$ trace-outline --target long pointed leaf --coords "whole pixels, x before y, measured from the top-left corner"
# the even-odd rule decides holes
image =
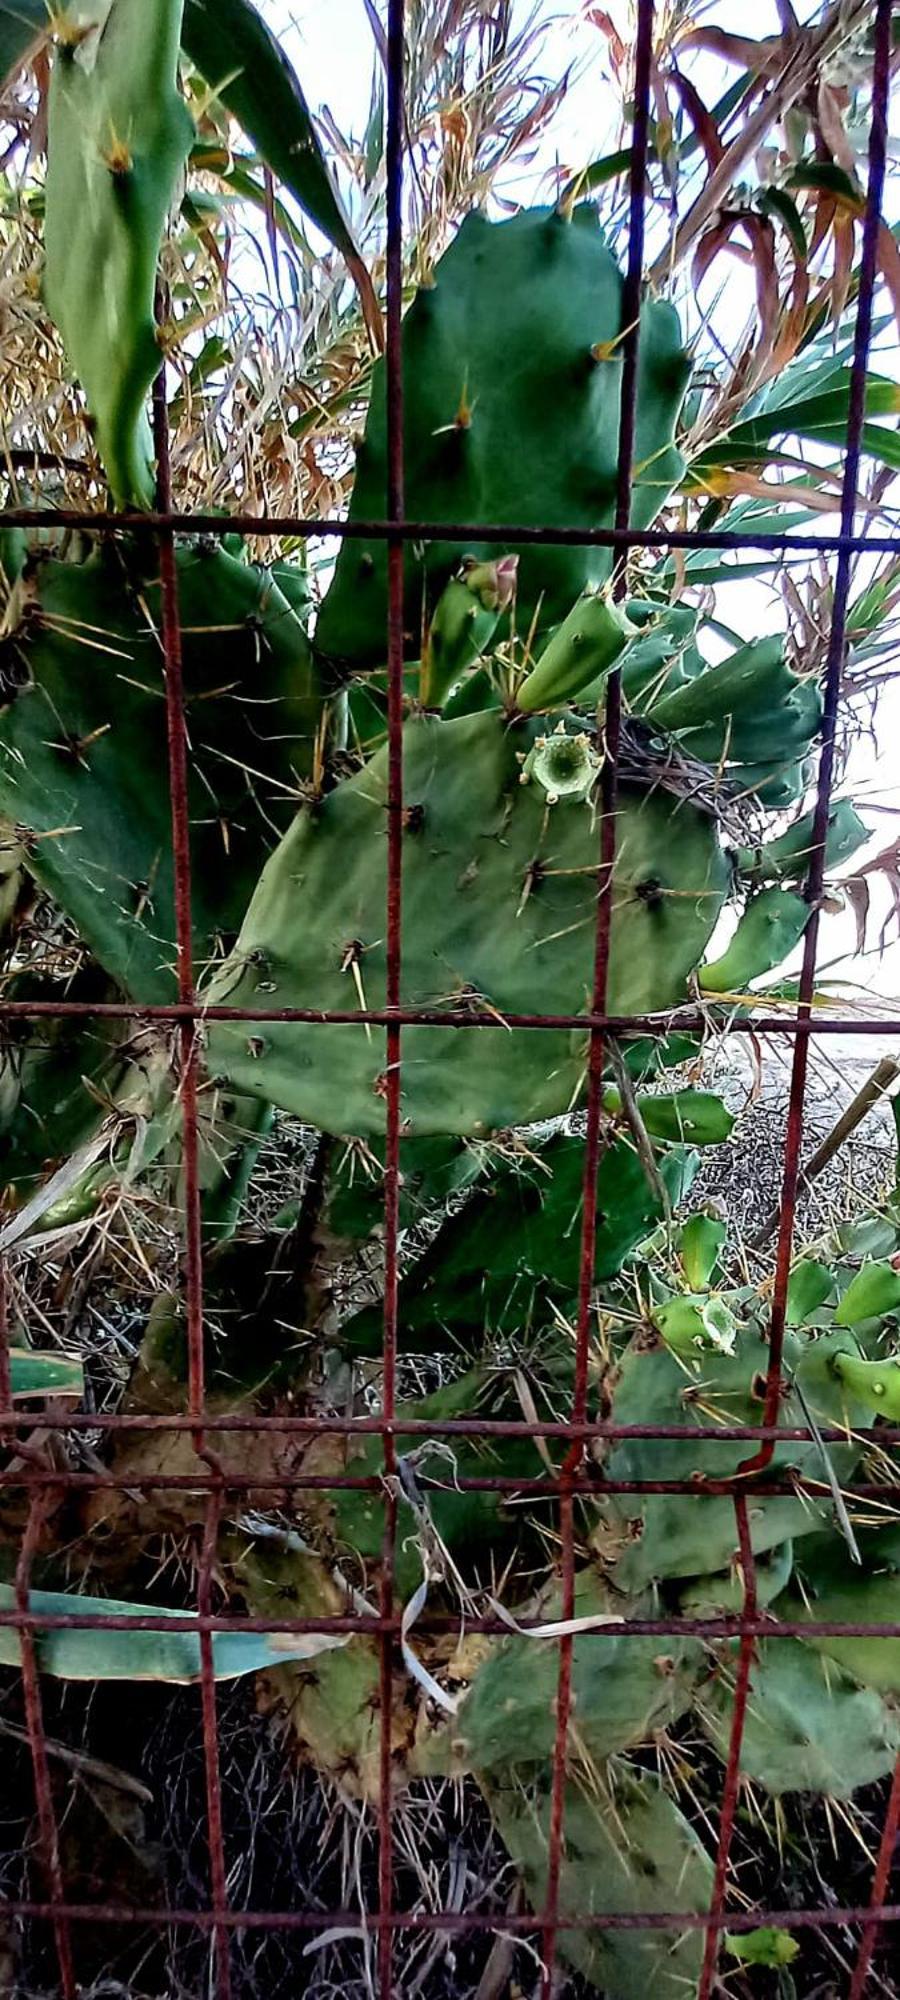
[[[52,1396],[73,1396],[81,1400],[84,1389],[83,1365],[80,1357],[59,1353],[37,1352],[25,1349],[16,1349],[10,1353],[10,1371],[13,1400]]]
[[[348,217],[331,176],[299,78],[277,40],[249,0],[186,0],[182,36],[183,48],[202,75],[238,121],[276,177],[291,191],[307,216],[342,254],[358,287],[365,318],[374,341],[380,345],[381,317],[371,280],[360,255]]]
[[[59,1628],[34,1628],[39,1669],[58,1678],[91,1681],[131,1680],[186,1684],[200,1680],[200,1632],[188,1628],[175,1630],[115,1629],[87,1625]],[[212,1634],[213,1670],[216,1680],[232,1679],[344,1646],[347,1636],[333,1633],[289,1634],[225,1631]],[[115,1616],[138,1620],[182,1620],[189,1614],[146,1604],[37,1590],[29,1593],[29,1613],[35,1617],[81,1616],[92,1619]],[[0,1624],[0,1665],[18,1666],[21,1658],[19,1633],[13,1624]],[[0,1585],[0,1613],[16,1610],[15,1590],[9,1585]]]
[[[50,26],[45,0],[0,0],[0,82],[5,81],[24,61],[29,49]]]

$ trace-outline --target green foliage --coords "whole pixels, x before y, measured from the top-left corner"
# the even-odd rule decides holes
[[[119,1617],[135,1621],[135,1629],[98,1629],[89,1625],[36,1628],[35,1640],[39,1667],[45,1673],[69,1680],[105,1681],[116,1680],[196,1684],[201,1673],[199,1632],[191,1630],[191,1614],[150,1604],[129,1602],[74,1593],[31,1590],[27,1609],[38,1618]],[[229,1631],[212,1634],[213,1671],[217,1680],[233,1679],[291,1659],[302,1659],[347,1642],[339,1635],[258,1634]],[[0,1630],[0,1665],[17,1666],[20,1661],[20,1639],[13,1625],[1,1625]],[[139,1620],[189,1619],[185,1629],[141,1630]],[[15,1589],[0,1582],[0,1608],[5,1614],[17,1609]]]
[[[30,873],[56,898],[106,971],[137,1001],[163,1002],[174,997],[175,913],[160,594],[155,558],[137,546],[103,545],[81,563],[37,558],[33,574],[34,604],[17,637],[29,680],[0,718],[0,809],[20,827]],[[296,805],[298,776],[311,769],[321,706],[306,633],[277,586],[263,571],[200,544],[180,549],[178,567],[191,776],[192,896],[195,959],[201,971],[232,942],[266,854]]]
[[[59,35],[50,91],[45,233],[47,305],[62,334],[68,358],[83,387],[115,504],[150,508],[155,498],[153,448],[146,411],[147,393],[161,366],[155,313],[158,261],[165,222],[193,137],[193,122],[176,86],[182,0],[91,0],[87,6],[76,0]]]
[[[9,1355],[11,1390],[13,1401],[37,1398],[72,1396],[80,1400],[84,1390],[84,1371],[80,1355],[49,1352],[39,1352],[29,1348],[13,1348]]]
[[[403,995],[405,1004],[433,1007],[477,994],[498,1013],[578,1011],[591,993],[597,833],[590,810],[579,801],[563,801],[549,813],[534,787],[519,785],[520,764],[538,726],[530,720],[508,729],[499,715],[483,714],[448,722],[427,715],[408,720],[404,730]],[[369,1007],[385,1004],[387,755],[381,751],[364,770],[329,793],[315,812],[301,814],[264,871],[233,954],[210,987],[210,997],[238,1006],[255,1005],[262,982],[274,1006],[346,1008],[357,1004],[350,972],[355,965]],[[616,1014],[668,1007],[684,996],[725,894],[727,870],[710,821],[684,801],[627,789],[620,795],[608,1005]],[[577,1099],[584,1079],[585,1037],[577,1031],[508,1031],[406,1028],[403,1038],[402,1114],[406,1131],[482,1134],[563,1112]],[[383,1034],[359,1026],[268,1025],[257,1034],[219,1023],[209,1030],[211,1068],[328,1131],[379,1134],[385,1122]]]
[[[358,262],[358,253],[349,222],[332,178],[302,86],[280,43],[249,0],[184,0],[183,48],[212,89],[238,121],[278,181],[292,193],[310,219],[345,256]]]
[[[461,1209],[451,1214],[400,1285],[399,1338],[407,1348],[445,1346],[448,1337],[476,1348],[491,1334],[540,1332],[552,1317],[553,1306],[572,1312],[578,1284],[584,1149],[581,1137],[557,1135],[539,1150],[504,1164],[480,1180]],[[596,1218],[596,1275],[599,1281],[617,1274],[630,1251],[661,1217],[663,1204],[632,1144],[621,1138],[604,1151],[598,1175]],[[342,1343],[352,1352],[378,1354],[383,1340],[382,1314],[375,1308],[364,1308],[342,1327]],[[681,1198],[693,1174],[695,1160],[678,1147],[658,1161],[661,1182],[673,1204]]]
[[[413,521],[608,527],[614,519],[621,377],[622,277],[588,205],[567,218],[557,210],[533,208],[497,224],[476,213],[467,217],[428,286],[418,292],[404,322],[406,512]],[[679,477],[683,462],[672,441],[688,374],[677,317],[669,305],[654,302],[643,309],[631,521],[647,526]],[[345,541],[317,626],[316,643],[324,656],[345,668],[378,667],[385,658],[387,608],[385,543]],[[536,615],[542,634],[564,617],[583,588],[609,576],[610,552],[597,549],[513,548],[520,555],[516,629],[525,637]],[[437,540],[407,548],[405,612],[409,652],[418,658],[423,626],[463,553],[489,559],[497,551],[476,536],[465,548]],[[359,450],[350,519],[363,522],[384,515],[386,484],[385,374],[380,364],[375,371],[364,443]]]
[[[828,1660],[821,1660],[803,1643],[781,1637],[761,1644],[754,1659],[741,1755],[741,1771],[776,1796],[792,1791],[818,1792],[839,1799],[891,1772],[900,1748],[900,1722],[894,1709],[871,1689],[861,1689]],[[696,1710],[701,1725],[722,1755],[727,1754],[732,1719],[736,1648],[731,1644],[722,1649],[716,1677],[698,1694]]]
[[[695,1911],[709,1906],[713,1867],[698,1838],[665,1791],[649,1775],[615,1771],[604,1786],[586,1787],[571,1779],[565,1790],[565,1841],[560,1880],[561,1950],[566,1959],[612,2000],[646,2000],[647,1994],[680,2000],[699,1974],[703,1945],[703,1930],[692,1929],[675,1936],[660,1929],[641,1931],[565,1930],[565,1914]],[[529,1898],[538,1909],[545,1901],[549,1819],[549,1773],[531,1785],[519,1778],[487,1787],[487,1795],[500,1835],[522,1871]]]

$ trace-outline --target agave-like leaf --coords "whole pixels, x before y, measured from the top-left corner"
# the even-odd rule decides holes
[[[34,1629],[38,1663],[43,1672],[65,1679],[95,1681],[129,1680],[189,1684],[201,1679],[200,1631],[189,1629],[146,1629],[139,1621],[184,1620],[189,1614],[176,1610],[75,1594],[34,1590],[29,1593],[28,1608],[32,1617],[83,1617],[86,1621],[112,1617],[136,1620],[134,1630],[91,1624]],[[212,1634],[213,1671],[216,1680],[226,1680],[314,1656],[347,1644],[345,1634],[323,1633],[299,1634],[219,1631]],[[18,1667],[21,1655],[20,1636],[14,1622],[0,1623],[0,1665]],[[8,1615],[17,1609],[14,1587],[0,1584],[0,1614]]]
[[[241,126],[275,176],[292,193],[308,217],[343,255],[359,290],[365,318],[377,342],[380,336],[380,314],[372,283],[357,247],[350,222],[329,169],[299,78],[276,37],[248,0],[185,0],[182,45],[191,60]]]
[[[26,1349],[13,1349],[10,1354],[11,1391],[14,1400],[53,1396],[82,1398],[84,1387],[83,1363],[80,1357],[63,1353],[39,1352]]]
[[[0,0],[0,82],[10,76],[25,59],[29,49],[50,28],[46,0]]]

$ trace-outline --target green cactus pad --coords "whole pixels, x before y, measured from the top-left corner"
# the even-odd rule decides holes
[[[694,1928],[677,1935],[664,1931],[565,1929],[565,1914],[699,1912],[709,1907],[713,1876],[712,1864],[692,1828],[653,1778],[618,1771],[608,1788],[594,1778],[590,1792],[571,1780],[566,1786],[564,1806],[565,1834],[560,1881],[560,1954],[611,2000],[683,2000],[693,1989],[701,1967],[704,1931]],[[550,1783],[548,1774],[533,1791],[516,1782],[484,1786],[499,1833],[522,1873],[529,1900],[539,1910],[546,1900]]]
[[[703,1655],[699,1642],[678,1639],[662,1644],[657,1637],[633,1635],[612,1626],[578,1635],[574,1642],[569,1755],[597,1760],[649,1741],[657,1730],[671,1728],[687,1707]],[[453,1769],[497,1773],[552,1756],[556,1734],[556,1701],[559,1677],[559,1645],[553,1642],[514,1636],[502,1641],[478,1669],[472,1686],[449,1730]],[[593,1571],[584,1571],[576,1582],[575,1617],[617,1613],[623,1605],[604,1588]],[[537,1612],[549,1621],[561,1616],[558,1591]],[[626,1612],[633,1616],[654,1616],[653,1604],[629,1599]]]
[[[422,1432],[397,1435],[397,1455],[416,1452],[415,1471],[438,1535],[461,1566],[487,1585],[500,1541],[512,1547],[523,1527],[521,1508],[508,1510],[503,1494],[455,1487],[455,1477],[501,1474],[526,1479],[540,1477],[546,1468],[533,1440],[517,1438],[478,1440],[452,1436],[449,1460],[443,1446],[429,1453]],[[439,1423],[459,1417],[521,1417],[521,1406],[499,1375],[492,1377],[487,1370],[471,1370],[426,1398],[402,1405],[398,1412],[398,1424],[406,1417]],[[384,1551],[385,1499],[380,1491],[335,1489],[332,1527],[337,1543],[367,1563],[378,1564]],[[394,1575],[398,1592],[408,1596],[422,1579],[422,1559],[413,1513],[403,1504],[399,1516]],[[342,1470],[352,1477],[380,1477],[384,1462],[383,1440],[376,1434],[365,1434]]]
[[[148,392],[161,364],[154,309],[158,261],[167,214],[194,135],[193,122],[176,86],[183,0],[120,0],[87,6],[79,0],[73,25],[98,23],[79,41],[60,36],[50,89],[46,202],[46,301],[63,337],[69,362],[82,384],[96,429],[98,449],[117,505],[150,507],[154,498],[153,448],[146,408]]]
[[[5,1188],[27,1198],[44,1169],[67,1158],[101,1123],[125,1070],[128,1024],[109,1020],[60,1018],[7,1019],[0,1035],[0,1174]],[[4,999],[40,1003],[73,999],[88,1004],[115,998],[114,990],[96,966],[87,966],[65,983],[21,972],[4,985]]]
[[[900,1717],[871,1689],[860,1689],[805,1643],[783,1638],[761,1643],[753,1665],[741,1754],[741,1771],[776,1796],[792,1791],[815,1792],[842,1799],[891,1772],[900,1748]],[[731,1644],[721,1650],[717,1676],[697,1694],[696,1713],[704,1730],[721,1754],[726,1756],[731,1730],[736,1650]]]
[[[586,804],[567,800],[550,809],[535,785],[520,786],[518,757],[528,753],[537,724],[528,720],[511,729],[500,715],[482,714],[447,722],[427,715],[410,719],[404,731],[403,1001],[433,1007],[478,995],[498,1013],[581,1010],[591,994],[599,831]],[[370,1007],[385,1001],[386,818],[387,756],[381,751],[363,771],[331,792],[314,814],[301,814],[264,871],[232,957],[209,988],[210,1000],[258,1007],[261,985],[275,1007],[352,1008],[358,1004],[353,968]],[[681,799],[625,788],[619,804],[608,1004],[614,1014],[668,1007],[682,1000],[727,890],[727,870],[711,821]],[[584,1081],[585,1035],[577,1031],[507,1031],[407,1028],[403,1035],[402,1112],[408,1134],[488,1132],[563,1112],[578,1098]],[[251,1034],[231,1024],[210,1025],[210,1069],[330,1132],[362,1135],[384,1131],[384,1033],[362,1027],[267,1023]]]
[[[174,999],[175,922],[171,822],[158,577],[152,556],[145,566],[134,547],[108,545],[81,564],[38,559],[34,579],[37,601],[20,638],[31,681],[0,716],[0,811],[22,829],[29,869],[65,910],[101,965],[132,998],[149,1003]],[[178,558],[189,745],[195,959],[200,968],[232,941],[263,862],[297,805],[298,775],[310,768],[320,706],[305,633],[277,586],[266,574],[220,551],[188,546]]]
[[[401,1344],[407,1348],[446,1346],[448,1335],[470,1342],[501,1331],[525,1333],[530,1326],[546,1322],[552,1300],[567,1307],[577,1294],[584,1139],[560,1135],[542,1149],[483,1178],[459,1213],[452,1214],[400,1284],[399,1327]],[[624,1139],[616,1142],[602,1155],[597,1182],[596,1278],[609,1278],[618,1271],[630,1251],[661,1217],[661,1204],[632,1145]],[[380,1354],[384,1338],[381,1310],[366,1307],[341,1328],[341,1344],[356,1353]],[[672,1204],[683,1198],[696,1161],[679,1147],[659,1160],[659,1171]]]
[[[498,224],[472,213],[437,267],[433,284],[419,291],[403,325],[407,518],[482,525],[513,523],[595,528],[613,525],[615,506],[622,357],[622,278],[589,205],[567,219],[553,209],[531,209]],[[648,526],[684,468],[672,439],[689,371],[677,317],[670,305],[652,302],[642,310],[631,524]],[[387,606],[385,542],[375,540],[345,542],[316,630],[316,646],[330,659],[352,668],[377,667],[384,660]],[[605,581],[612,563],[608,549],[521,548],[516,624],[526,635],[538,606],[542,632],[563,619],[586,584]],[[498,550],[475,539],[469,544],[442,542],[407,549],[406,620],[409,652],[417,658],[426,617],[463,554],[494,556]],[[384,517],[386,486],[385,372],[376,366],[365,440],[359,452],[350,519],[366,522]]]
[[[808,1643],[827,1658],[835,1661],[845,1674],[864,1686],[893,1697],[900,1695],[900,1638],[845,1636],[818,1632],[817,1627],[825,1622],[856,1624],[900,1624],[900,1581],[896,1561],[885,1561],[881,1568],[860,1568],[850,1562],[847,1550],[832,1535],[824,1545],[813,1537],[808,1553],[804,1548],[801,1561],[802,1585],[778,1603],[778,1615],[809,1623]],[[878,1535],[870,1537],[876,1548],[866,1550],[866,1563],[879,1563]]]
[[[681,1424],[709,1429],[716,1422],[751,1425],[761,1422],[762,1402],[757,1391],[768,1367],[769,1349],[759,1334],[747,1326],[739,1334],[735,1354],[702,1354],[692,1370],[664,1347],[651,1347],[638,1338],[623,1356],[612,1409],[613,1421],[623,1424]],[[615,1580],[620,1588],[642,1589],[655,1577],[700,1575],[730,1566],[737,1541],[731,1498],[704,1493],[699,1482],[697,1495],[652,1495],[633,1500],[621,1496],[610,1511],[621,1518],[643,1523],[638,1539],[630,1542],[616,1565]],[[750,1443],[699,1438],[694,1440],[626,1440],[617,1445],[606,1464],[610,1476],[625,1479],[691,1479],[695,1474],[727,1478],[752,1451]],[[796,1333],[787,1334],[784,1369],[795,1372],[818,1423],[858,1424],[866,1420],[862,1406],[846,1396],[832,1369],[832,1354],[848,1337],[836,1333],[805,1344]],[[830,1514],[831,1500],[787,1495],[753,1496],[750,1488],[749,1518],[754,1550],[762,1554],[788,1539],[813,1532]],[[775,1448],[774,1469],[791,1467],[811,1478],[821,1478],[822,1462],[815,1445],[792,1442]],[[861,1448],[850,1443],[827,1448],[837,1479],[850,1478]],[[801,1426],[807,1421],[797,1395],[786,1393],[779,1407],[785,1426]]]

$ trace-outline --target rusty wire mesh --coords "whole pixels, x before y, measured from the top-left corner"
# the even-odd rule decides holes
[[[16,1570],[16,1608],[0,1615],[20,1635],[21,1676],[46,1898],[0,1901],[0,1916],[51,1925],[64,2000],[78,1994],[72,1934],[79,1925],[191,1926],[213,1939],[215,2000],[231,2000],[230,1939],[235,1931],[323,1931],[359,1921],[358,1911],[234,1909],[229,1901],[212,1644],[216,1631],[367,1633],[381,1648],[378,1905],[364,1919],[377,1941],[379,2000],[397,1991],[396,1940],[403,1930],[451,1934],[495,1928],[491,1913],[398,1908],[395,1885],[390,1714],[400,1616],[394,1589],[399,1193],[403,1028],[421,1022],[455,1033],[587,1028],[589,1041],[574,1388],[569,1422],[403,1418],[403,1435],[556,1438],[569,1446],[557,1478],[462,1477],[463,1488],[557,1497],[563,1620],[572,1618],[575,1588],[574,1500],[582,1492],[647,1492],[731,1496],[743,1586],[743,1608],[734,1616],[638,1618],[627,1623],[632,1635],[738,1637],[740,1645],[710,1906],[690,1913],[585,1913],[560,1906],[566,1740],[570,1714],[573,1638],[561,1637],[546,1890],[542,1910],[503,1913],[503,1930],[541,1936],[544,2000],[549,1999],[559,1929],[703,1931],[706,1937],[698,2000],[711,2000],[721,1934],[771,1924],[793,1929],[852,1925],[860,1932],[847,2000],[863,2000],[878,1931],[900,1919],[900,1906],[886,1901],[900,1825],[900,1761],[889,1791],[868,1903],[856,1907],[728,1908],[742,1740],[756,1639],[801,1634],[806,1628],[759,1611],[747,1496],[803,1489],[803,1480],[782,1481],[769,1470],[776,1441],[811,1439],[810,1430],[778,1425],[785,1316],[811,1036],[900,1034],[897,1018],[815,1017],[812,1009],[824,857],[852,562],[860,552],[898,551],[898,538],[856,529],[856,504],[887,145],[892,0],[876,0],[871,139],[839,532],[829,535],[630,530],[629,515],[652,64],[653,0],[638,0],[620,438],[615,526],[606,532],[406,520],[404,504],[402,359],[404,3],[387,0],[387,366],[389,473],[383,521],[180,514],[172,508],[165,380],[154,395],[159,491],[154,515],[104,515],[104,526],[153,528],[160,558],[178,953],[178,1001],[166,1007],[0,1000],[0,1019],[104,1015],[169,1021],[179,1038],[184,1174],[182,1267],[189,1371],[183,1415],[50,1414],[43,1432],[189,1432],[199,1468],[186,1475],[65,1470],[24,1436],[35,1420],[13,1411],[4,1288],[0,1281],[0,1434],[18,1439],[18,1462],[0,1481],[29,1495],[29,1515]],[[834,589],[802,972],[794,1010],[754,1018],[752,1035],[787,1037],[793,1045],[764,1411],[759,1425],[715,1425],[716,1440],[747,1440],[747,1456],[735,1475],[721,1479],[610,1481],[585,1458],[595,1438],[703,1439],[703,1429],[589,1421],[587,1395],[597,1173],[603,1144],[601,1089],[606,1039],[635,1028],[660,1028],[659,1017],[606,1015],[620,712],[619,677],[609,682],[599,835],[597,920],[592,1005],[580,1014],[513,1015],[403,1007],[401,873],[403,830],[403,552],[407,540],[602,545],[622,554],[640,547],[803,549],[833,558]],[[194,985],[186,737],[175,551],[182,531],[219,536],[243,527],[255,536],[383,537],[389,556],[387,1006],[330,1011],[204,1006]],[[199,1022],[208,1019],[368,1024],[386,1039],[385,1279],[381,1414],[361,1417],[213,1415],[206,1407],[198,1149]],[[35,1634],[76,1625],[104,1630],[199,1630],[209,1878],[209,1905],[201,1909],[73,1902],[67,1894],[49,1772]],[[64,1488],[125,1486],[206,1492],[206,1516],[197,1587],[197,1618],[39,1615],[30,1608],[30,1581],[46,1507]],[[218,1529],[228,1497],[268,1486],[281,1492],[319,1487],[376,1490],[385,1508],[379,1615],[235,1618],[212,1611]],[[298,1471],[243,1477],[223,1467],[215,1440],[234,1432],[379,1436],[383,1442],[383,1481]],[[95,526],[96,513],[7,507],[0,525]],[[900,1639],[896,1624],[823,1623],[823,1632]],[[496,1617],[470,1617],[470,1630],[503,1633]],[[677,1025],[699,1028],[703,1017],[685,1007]],[[861,1499],[880,1490],[857,1481],[848,1491]],[[452,1623],[447,1614],[431,1613],[432,1630]],[[900,1441],[900,1432],[878,1428],[881,1441]],[[624,563],[613,588],[625,595]]]

